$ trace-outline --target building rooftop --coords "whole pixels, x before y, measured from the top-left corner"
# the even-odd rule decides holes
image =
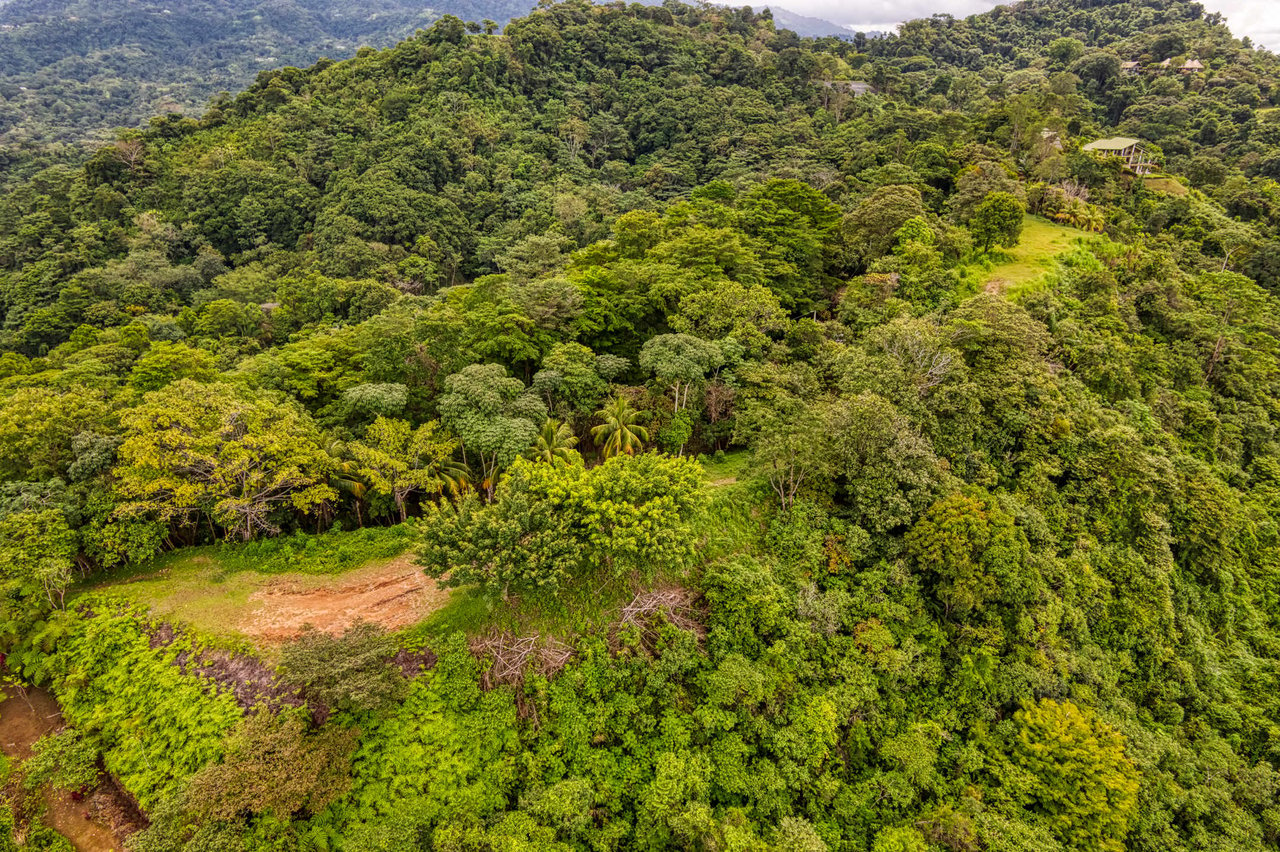
[[[1119,151],[1136,146],[1140,146],[1143,144],[1141,140],[1127,137],[1113,137],[1115,138],[1102,139],[1089,143],[1083,146],[1083,150],[1088,151]]]

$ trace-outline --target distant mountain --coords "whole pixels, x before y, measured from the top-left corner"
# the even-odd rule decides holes
[[[104,138],[116,126],[134,126],[163,111],[199,111],[218,91],[242,89],[261,71],[286,65],[307,66],[322,57],[345,58],[362,46],[389,46],[447,13],[475,22],[488,18],[500,24],[531,9],[532,0],[364,0],[354,3],[343,0],[10,0],[0,3],[0,146],[11,150],[49,142]]]
[[[832,36],[851,40],[855,33],[848,28],[824,19],[802,15],[782,8],[770,6],[776,28],[790,30],[801,36],[818,38]]]
[[[490,20],[499,26],[530,11],[535,0],[265,0],[0,0],[0,176],[19,162],[32,165],[32,152],[56,153],[58,143],[97,143],[112,137],[115,128],[142,126],[153,116],[167,112],[200,113],[215,93],[243,89],[262,71],[287,66],[307,67],[322,57],[343,59],[364,46],[382,47],[397,43],[447,13],[475,23]],[[834,23],[771,6],[775,26],[804,36],[852,38],[852,31]]]

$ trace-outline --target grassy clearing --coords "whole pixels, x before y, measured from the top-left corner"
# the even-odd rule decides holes
[[[1147,189],[1181,197],[1189,194],[1188,188],[1174,178],[1158,175],[1144,176],[1144,184]]]
[[[263,604],[253,596],[270,585],[286,584],[301,590],[322,588],[333,584],[335,576],[386,565],[405,552],[412,544],[412,530],[405,526],[330,533],[319,536],[295,536],[245,544],[190,548],[169,553],[147,563],[118,571],[75,590],[79,593],[104,590],[132,602],[146,606],[154,616],[183,623],[206,635],[222,638],[242,638],[238,630]]]
[[[262,639],[254,628],[258,621],[271,621],[278,591],[287,587],[291,605],[306,609],[308,592],[318,592],[325,601],[340,597],[356,606],[360,588],[381,580],[382,568],[403,570],[414,538],[409,525],[307,536],[300,535],[251,543],[182,549],[79,588],[78,593],[104,591],[148,608],[154,616],[185,625],[208,637],[238,642]],[[639,583],[632,578],[604,578],[571,586],[554,598],[538,595],[507,601],[473,588],[454,589],[439,608],[405,632],[410,641],[460,630],[472,636],[496,630],[525,635],[533,633],[563,637],[607,631],[639,588],[688,583],[690,567],[662,567],[651,583]],[[696,565],[733,553],[753,550],[761,521],[750,508],[754,501],[743,496],[751,457],[745,450],[702,459],[711,499],[694,525]]]
[[[703,467],[708,482],[715,486],[732,484],[745,476],[749,469],[750,453],[746,450],[736,450],[725,453],[720,453],[718,458],[714,456],[703,456],[699,460]]]
[[[986,288],[1002,290],[1030,283],[1052,270],[1054,258],[1071,247],[1078,240],[1085,236],[1085,232],[1053,223],[1038,217],[1026,216],[1019,246],[994,254],[986,267],[983,283]]]

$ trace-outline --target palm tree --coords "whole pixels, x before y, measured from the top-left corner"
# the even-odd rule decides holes
[[[362,507],[369,490],[369,483],[361,474],[358,466],[349,456],[347,445],[337,440],[329,442],[326,449],[333,460],[334,466],[330,476],[330,484],[337,490],[345,492],[351,495],[356,513],[359,527],[363,527]]]
[[[573,448],[579,441],[567,423],[551,418],[547,418],[527,455],[532,459],[549,463],[559,462],[570,464],[574,459]]]
[[[603,457],[608,458],[621,454],[633,455],[649,439],[648,430],[636,422],[647,412],[637,412],[625,398],[619,396],[607,403],[595,415],[603,421],[591,431],[597,445],[601,446]]]
[[[445,459],[427,467],[430,477],[429,481],[435,486],[433,490],[437,492],[446,492],[455,496],[461,495],[471,483],[471,470],[465,463],[451,459]]]

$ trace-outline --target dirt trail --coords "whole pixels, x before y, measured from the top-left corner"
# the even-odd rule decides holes
[[[374,622],[392,631],[416,623],[446,603],[452,590],[438,590],[435,580],[426,576],[420,567],[413,564],[411,556],[407,555],[391,561],[348,572],[338,577],[292,578],[275,581],[251,595],[250,602],[256,605],[236,629],[260,641],[283,642],[298,635],[306,623],[335,636],[358,621]]]
[[[110,781],[104,781],[97,789],[79,801],[74,800],[70,791],[45,789],[45,797],[47,808],[42,818],[43,823],[66,837],[79,852],[117,852],[124,849],[124,845],[107,823],[120,816],[118,803],[114,802],[114,791]],[[10,759],[23,760],[30,756],[32,744],[42,736],[61,727],[62,722],[58,704],[46,691],[28,688],[25,699],[15,688],[6,688],[0,707],[0,748]]]

